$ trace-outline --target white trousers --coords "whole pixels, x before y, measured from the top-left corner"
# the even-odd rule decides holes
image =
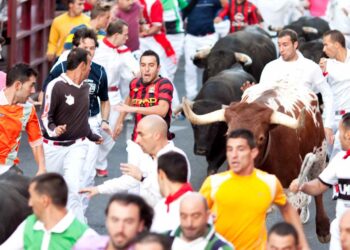
[[[140,49],[142,53],[147,50],[152,50],[157,53],[160,59],[160,75],[167,78],[173,83],[177,67],[177,63],[176,65],[169,57],[168,58],[163,48],[153,37],[147,37],[143,38],[140,38]],[[173,109],[177,107],[180,103],[178,93],[174,84],[173,85],[174,89],[173,94],[172,107]]]
[[[341,247],[340,238],[339,221],[337,217],[331,222],[330,228],[331,240],[330,239],[329,249],[332,250],[339,250],[343,249]]]
[[[332,129],[333,129],[334,137],[334,144],[332,145],[328,145],[327,151],[328,151],[329,160],[333,159],[334,156],[341,151],[342,151],[341,144],[340,145],[339,131],[338,129],[339,123],[342,117],[341,115],[335,115],[335,117]]]
[[[214,23],[215,32],[217,33],[219,38],[225,37],[229,32],[230,30],[230,21],[228,20],[224,20],[218,23]]]
[[[61,174],[64,178],[68,186],[68,201],[67,208],[72,211],[75,215],[80,221],[85,223],[85,219],[83,210],[82,199],[81,194],[80,196],[79,191],[82,186],[81,180],[81,176],[83,176],[84,169],[84,165],[86,160],[88,149],[88,145],[85,141],[78,141],[70,146],[60,146],[44,143],[45,160],[47,172],[55,172]]]
[[[185,82],[186,96],[192,100],[196,96],[198,92],[197,85],[199,78],[198,80],[198,76],[202,75],[202,70],[199,70],[193,63],[192,59],[199,48],[207,46],[213,46],[217,40],[217,35],[218,34],[214,33],[209,35],[201,37],[194,36],[190,34],[186,34],[185,39],[184,52],[185,50]]]
[[[96,169],[105,170],[107,169],[108,165],[108,163],[107,158],[109,153],[112,149],[115,143],[115,142],[112,137],[105,132],[105,131],[101,130],[101,134],[104,140],[104,141],[99,147],[98,155],[96,163]],[[111,105],[110,108],[109,120],[109,124],[112,130],[113,131],[114,131],[116,123],[117,120],[119,116],[119,112],[116,109],[117,105]]]

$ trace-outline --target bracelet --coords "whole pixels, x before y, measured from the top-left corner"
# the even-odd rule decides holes
[[[101,123],[101,125],[104,121],[107,125],[109,125],[109,121],[104,119],[103,119]]]

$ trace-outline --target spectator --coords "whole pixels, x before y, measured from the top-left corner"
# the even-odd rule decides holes
[[[150,115],[141,119],[137,126],[136,132],[138,135],[136,142],[142,150],[138,151],[135,151],[134,159],[127,164],[123,163],[121,166],[122,176],[105,182],[97,187],[84,188],[80,192],[87,192],[91,197],[99,193],[105,194],[126,191],[139,193],[150,205],[154,206],[161,198],[159,187],[157,180],[157,160],[159,156],[170,151],[175,151],[185,156],[185,153],[180,149],[176,147],[172,141],[168,141],[167,136],[167,126],[164,120],[160,117],[156,115]],[[190,178],[190,171],[188,171],[188,181]],[[188,160],[187,163],[189,167]]]
[[[208,47],[212,47],[218,39],[217,33],[216,35],[213,21],[215,17],[217,12],[221,7],[220,0],[192,0],[184,11],[184,17],[187,17],[186,33],[185,38],[184,46],[185,56],[185,82],[186,96],[192,100],[198,94],[197,85],[200,70],[193,63],[192,59],[199,48]]]
[[[134,0],[118,0],[112,8],[111,13],[111,20],[114,21],[117,19],[121,19],[125,21],[128,25],[129,29],[129,34],[128,39],[125,44],[134,54],[137,54],[140,48],[139,34],[140,28],[140,24],[144,21],[142,12],[142,8],[139,2]]]
[[[226,153],[229,170],[225,172],[213,175],[208,177],[203,184],[200,191],[206,199],[215,219],[214,223],[217,232],[221,234],[238,249],[259,249],[266,244],[267,234],[265,226],[267,209],[273,204],[277,205],[282,215],[286,221],[291,223],[297,229],[301,244],[304,249],[309,249],[299,217],[296,211],[288,201],[279,180],[273,175],[267,173],[255,168],[254,161],[258,154],[258,150],[256,146],[254,136],[249,130],[243,129],[239,129],[231,132],[228,136],[226,146]]]
[[[105,211],[106,217],[106,225],[108,236],[104,236],[92,237],[78,241],[72,250],[102,250],[106,249],[111,250],[128,250],[134,239],[136,237],[141,233],[149,230],[152,222],[153,214],[153,209],[140,197],[136,195],[123,193],[117,193],[111,197]]]
[[[66,183],[61,175],[54,173],[47,173],[33,178],[30,184],[29,189],[30,198],[29,199],[29,204],[33,209],[33,214],[27,217],[18,227],[8,240],[1,245],[0,249],[6,250],[33,249],[40,249],[44,250],[53,249],[71,249],[77,240],[85,239],[98,234],[75,218],[73,214],[66,209],[68,194],[68,188]]]
[[[108,5],[96,4],[98,5],[94,6],[92,10],[90,15],[91,19],[89,25],[83,24],[77,26],[72,29],[67,37],[66,37],[64,45],[64,50],[68,50],[72,49],[73,44],[72,43],[73,37],[76,31],[82,28],[90,28],[94,30],[97,34],[97,36],[98,40],[102,40],[106,35],[106,33],[105,29],[107,28],[108,22],[110,18],[110,11],[111,7]]]
[[[135,241],[134,246],[133,244],[134,250],[171,250],[171,239],[163,235],[158,234],[154,233],[145,233],[147,234],[140,235]]]
[[[215,23],[221,22],[225,16],[229,16],[231,24],[230,32],[232,33],[243,29],[249,25],[254,25],[259,24],[263,22],[263,20],[256,6],[249,1],[245,0],[233,0],[231,1],[224,1],[225,3],[222,10],[214,20]]]
[[[28,140],[38,167],[37,175],[46,172],[41,130],[36,112],[34,106],[27,101],[30,95],[35,92],[35,85],[37,77],[37,72],[27,64],[17,64],[11,68],[6,76],[6,88],[0,90],[0,111],[1,115],[0,124],[0,131],[1,135],[0,146],[0,174],[2,174],[12,167],[16,167],[19,163],[19,160],[17,156],[19,148],[22,130],[26,131],[28,135]]]
[[[108,120],[110,111],[110,106],[108,96],[108,89],[107,76],[104,67],[92,61],[90,73],[85,81],[90,86],[89,97],[89,124],[94,133],[99,134],[104,131],[111,136],[112,132],[108,124]],[[94,185],[94,179],[96,175],[96,171],[95,168],[99,150],[99,145],[91,141],[87,140],[88,148],[87,156],[85,160],[82,182],[83,187]],[[76,30],[73,40],[73,46],[84,49],[90,53],[93,58],[98,44],[96,34],[92,29],[84,28]],[[48,84],[63,73],[66,72],[67,66],[67,61],[63,61],[57,64],[50,72],[43,85],[43,91],[45,91]],[[84,196],[83,201],[84,210],[85,212],[88,205],[88,199]],[[61,58],[64,56],[65,52],[59,57]]]
[[[267,244],[267,250],[300,250],[298,234],[294,227],[291,224],[284,222],[274,224],[270,230],[269,229]]]
[[[47,51],[47,57],[49,61],[52,61],[63,52],[63,48],[65,40],[72,28],[77,26],[81,24],[89,25],[90,18],[84,14],[83,15],[84,0],[68,0],[68,11],[56,17],[53,21],[51,25]]]
[[[158,202],[154,209],[155,209],[155,214],[152,225],[151,231],[159,232],[160,233],[176,229],[180,223],[180,219],[179,208],[181,199],[189,192],[193,191],[191,184],[187,182],[188,172],[188,168],[186,158],[182,154],[175,152],[169,152],[162,155],[158,158],[158,181],[161,194],[164,198]]]
[[[348,71],[350,64],[350,50],[346,48],[344,35],[339,30],[331,30],[323,34],[323,44],[324,46],[323,50],[329,59],[321,58],[320,65],[334,96],[334,104],[335,118],[332,125],[333,132],[335,136],[333,147],[330,145],[329,155],[331,160],[341,149],[339,138],[338,124],[343,114],[350,112],[350,101],[349,97],[350,93],[350,72]]]
[[[122,20],[117,20],[117,21],[110,23],[107,28],[107,36],[102,41],[97,49],[93,60],[104,67],[106,71],[108,80],[108,94],[111,108],[110,109],[109,120],[107,121],[113,131],[116,129],[116,123],[119,116],[116,105],[123,101],[121,92],[127,90],[129,86],[128,84],[122,85],[120,83],[128,83],[139,74],[139,68],[136,60],[132,55],[129,49],[124,45],[128,37],[128,25]],[[115,143],[112,137],[106,132],[102,131],[102,135],[104,139],[104,143],[100,146],[96,166],[97,175],[103,177],[108,176],[108,169],[107,171],[108,164],[107,157]]]
[[[174,238],[172,246],[172,250],[190,250],[194,249],[199,250],[227,250],[234,249],[231,244],[215,231],[214,226],[207,223],[209,218],[210,214],[206,201],[203,196],[198,193],[191,193],[184,196],[180,203],[180,226],[174,230],[169,232],[169,235]]]
[[[339,227],[340,233],[340,237],[341,249],[344,250],[350,250],[350,210],[346,210],[348,211],[345,211],[340,220]]]
[[[350,113],[346,113],[342,118],[339,124],[339,136],[341,147],[345,152],[340,152],[332,159],[328,165],[319,176],[319,177],[311,181],[303,183],[301,186],[298,186],[298,180],[293,180],[289,188],[293,193],[299,191],[315,196],[323,193],[330,187],[337,184],[338,193],[336,209],[336,218],[332,221],[330,231],[331,234],[330,249],[335,250],[341,249],[339,230],[339,221],[343,214],[350,206],[350,194],[347,190],[348,185],[350,179],[348,173],[348,168],[350,160],[349,156],[350,154]]]
[[[44,128],[44,140],[45,160],[47,164],[49,172],[56,172],[63,175],[69,188],[68,208],[72,210],[80,221],[85,221],[82,202],[79,192],[79,188],[83,186],[81,177],[84,176],[84,166],[88,151],[88,144],[84,142],[86,136],[89,140],[100,144],[103,139],[92,131],[88,122],[89,106],[89,93],[90,87],[88,83],[84,82],[90,72],[91,56],[86,50],[79,48],[74,48],[68,56],[67,65],[67,71],[49,83],[46,89],[42,117],[42,121]]]

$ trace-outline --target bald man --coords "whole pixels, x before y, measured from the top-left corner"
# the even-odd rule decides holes
[[[210,214],[205,198],[200,194],[196,192],[192,192],[184,195],[180,203],[180,226],[176,229],[170,232],[169,235],[174,238],[172,246],[172,250],[191,250],[195,249],[226,250],[234,249],[230,243],[225,240],[222,236],[215,232],[213,225],[208,224],[208,221]]]
[[[340,234],[340,241],[342,250],[350,250],[350,210],[347,210],[342,216],[340,220],[339,226]]]
[[[136,129],[137,137],[136,142],[143,150],[144,154],[140,154],[140,159],[136,164],[122,163],[119,165],[123,176],[109,180],[98,186],[85,188],[81,190],[81,193],[88,193],[89,197],[91,197],[100,193],[105,194],[110,194],[118,192],[126,191],[139,194],[141,196],[153,207],[161,198],[161,196],[157,179],[157,160],[159,156],[168,152],[173,151],[177,152],[185,156],[187,162],[189,162],[185,153],[174,145],[173,141],[168,141],[167,136],[168,128],[166,123],[163,118],[157,115],[149,115],[142,118],[139,122]],[[188,174],[188,181],[190,177],[190,174]]]

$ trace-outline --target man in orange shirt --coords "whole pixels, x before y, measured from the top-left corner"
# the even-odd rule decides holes
[[[25,64],[17,64],[9,70],[6,80],[6,88],[0,91],[0,174],[2,174],[11,168],[16,166],[19,162],[17,155],[20,143],[22,129],[27,131],[29,142],[32,149],[35,160],[38,166],[37,175],[46,172],[45,166],[41,131],[35,109],[33,105],[27,101],[30,95],[35,91],[34,86],[36,82],[37,72],[29,66]]]
[[[303,250],[309,249],[302,227],[300,220],[296,211],[287,200],[281,184],[276,176],[269,174],[254,167],[254,161],[258,153],[253,134],[249,130],[239,129],[231,132],[228,137],[226,145],[226,150],[227,160],[230,170],[210,176],[206,179],[199,192],[206,198],[209,207],[215,218],[214,222],[216,231],[233,244],[237,250],[245,249],[256,250],[266,250],[267,231],[265,224],[267,210],[273,204],[277,205],[284,219],[295,227],[298,233],[301,246]]]

